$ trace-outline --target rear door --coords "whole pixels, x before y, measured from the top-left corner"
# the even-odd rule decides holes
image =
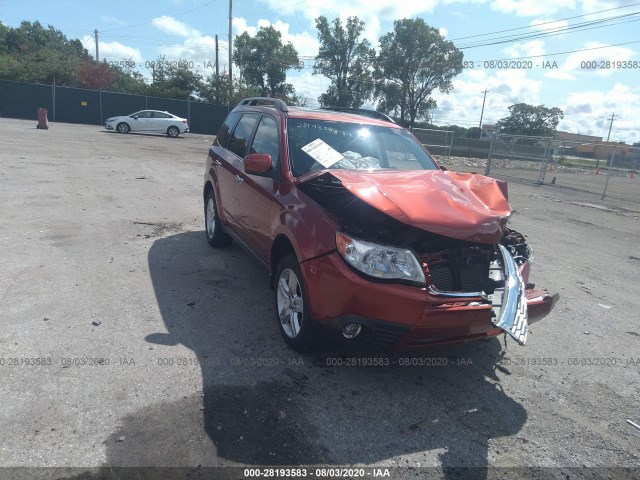
[[[275,199],[275,194],[279,180],[280,151],[278,125],[276,119],[270,116],[263,115],[258,125],[250,147],[247,153],[260,153],[269,154],[272,159],[272,169],[269,176],[258,176],[245,173],[242,167],[241,181],[237,183],[235,192],[236,218],[242,230],[242,238],[249,247],[263,259],[267,259],[273,220],[277,210]]]
[[[151,125],[151,129],[155,132],[160,132],[165,133],[168,128],[171,124],[172,116],[162,112],[153,111],[152,114]]]
[[[241,176],[244,172],[243,162],[260,115],[252,113],[243,113],[237,121],[224,147],[212,149],[214,154],[214,165],[216,170],[217,182],[220,197],[219,202],[222,208],[219,212],[224,216],[227,223],[239,234],[241,229],[237,221],[238,209],[235,199],[235,189],[237,184],[243,181]]]

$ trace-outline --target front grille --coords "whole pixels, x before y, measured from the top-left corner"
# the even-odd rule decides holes
[[[493,293],[493,283],[489,278],[489,264],[494,251],[491,246],[473,246],[452,250],[445,250],[420,256],[420,260],[427,280],[437,289],[441,291],[462,292],[478,292]]]

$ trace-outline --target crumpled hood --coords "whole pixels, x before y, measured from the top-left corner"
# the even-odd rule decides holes
[[[482,175],[435,170],[387,171],[373,171],[341,170],[337,169],[311,173],[299,178],[298,182],[303,183],[323,175],[330,175],[338,179],[347,190],[380,211],[402,222],[424,230],[445,236],[462,240],[483,243],[497,243],[502,236],[511,210],[506,197],[506,183]]]

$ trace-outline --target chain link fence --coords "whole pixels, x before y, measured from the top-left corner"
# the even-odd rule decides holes
[[[549,163],[549,183],[597,194],[602,198],[607,197],[618,198],[628,200],[640,201],[640,182],[638,175],[640,168],[640,148],[622,144],[606,143],[584,143],[565,141],[554,141],[552,151],[552,156]]]
[[[413,135],[417,138],[430,153],[446,160],[447,161],[450,159],[453,142],[453,131],[432,129],[428,129],[414,128],[412,131]]]
[[[507,180],[552,185],[595,194],[603,198],[610,198],[640,202],[640,148],[611,142],[605,143],[585,143],[574,141],[555,140],[550,137],[542,137],[502,134],[493,134],[488,145],[488,155],[464,155],[465,149],[458,148],[458,143],[464,144],[468,139],[453,139],[452,146],[453,156],[443,161],[449,169],[456,171],[480,173],[490,176]]]
[[[540,184],[544,182],[551,149],[552,137],[541,137],[506,134],[494,134],[492,137],[485,169],[485,175],[497,176],[507,178],[515,178]]]

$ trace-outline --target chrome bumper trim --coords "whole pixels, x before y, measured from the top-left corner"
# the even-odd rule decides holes
[[[496,326],[502,329],[516,340],[521,345],[525,345],[528,331],[528,321],[527,304],[525,294],[525,286],[521,274],[515,261],[507,249],[503,246],[499,244],[500,252],[502,257],[506,279],[504,292],[497,320],[492,322]]]

